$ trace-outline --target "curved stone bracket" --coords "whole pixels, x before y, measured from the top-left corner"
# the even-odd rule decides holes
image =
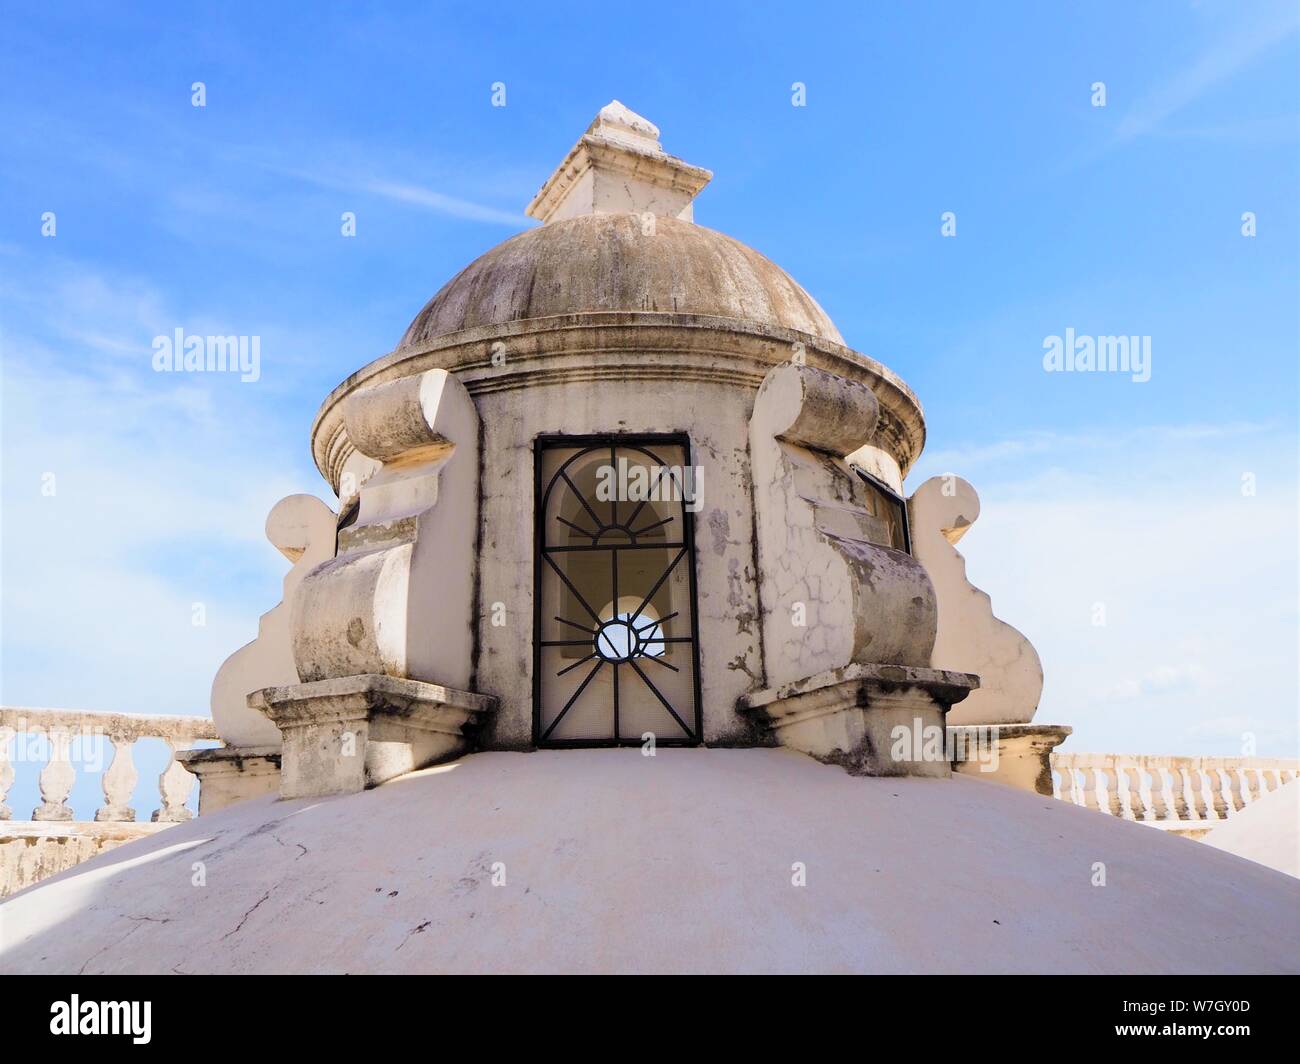
[[[218,670],[213,682],[210,705],[212,716],[219,735],[230,748],[279,747],[280,733],[261,715],[249,709],[245,701],[249,692],[266,686],[298,682],[289,628],[292,603],[307,573],[334,555],[336,519],[333,511],[317,497],[297,493],[282,500],[273,507],[266,521],[266,538],[293,564],[283,581],[283,600],[260,618],[257,638],[231,655]]]
[[[938,621],[932,661],[939,667],[979,673],[982,686],[949,716],[949,725],[1022,724],[1033,720],[1043,685],[1042,665],[1034,648],[1020,632],[994,615],[989,595],[967,581],[965,560],[955,547],[980,515],[979,498],[972,485],[958,476],[933,477],[921,484],[908,500],[914,555],[927,568],[937,593]]]
[[[767,685],[773,687],[854,663],[871,662],[928,667],[936,622],[933,588],[923,567],[907,554],[877,542],[880,526],[865,484],[843,458],[870,440],[880,411],[873,392],[865,386],[809,366],[786,363],[771,370],[758,391],[750,423],[750,450],[754,500]]]
[[[473,401],[455,376],[439,369],[366,388],[348,397],[343,413],[349,439],[359,452],[381,464],[360,487],[356,521],[338,532],[338,554],[306,578],[293,612],[293,649],[299,677],[304,683],[360,674],[381,674],[467,688],[472,665],[473,597],[479,495],[478,472],[479,422]]]
[[[772,369],[759,391],[749,426],[767,690],[750,693],[737,708],[757,714],[780,742],[860,774],[947,776],[950,770],[943,743],[943,714],[978,684],[978,677],[929,669],[936,628],[935,593],[925,569],[913,557],[880,541],[882,526],[872,494],[844,458],[869,443],[880,411],[870,388],[806,365],[790,363]]]

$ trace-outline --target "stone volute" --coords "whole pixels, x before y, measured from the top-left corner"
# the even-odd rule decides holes
[[[570,718],[577,740],[631,746],[664,729],[664,742],[738,745],[783,742],[861,772],[945,774],[949,764],[889,751],[888,730],[904,720],[942,729],[943,714],[978,684],[962,662],[932,660],[944,599],[907,537],[902,481],[926,439],[922,407],[906,384],[883,364],[846,346],[828,314],[790,276],[756,250],[695,222],[694,201],[712,175],[664,152],[654,125],[615,101],[601,111],[527,208],[542,223],[488,250],[444,285],[414,318],[395,349],[357,370],[326,397],[311,429],[316,465],[340,500],[336,539],[313,534],[309,570],[296,574],[261,656],[223,677],[283,739],[282,793],[329,793],[373,784],[469,747],[524,750],[549,743],[542,715],[586,698]],[[669,483],[698,485],[690,499],[598,502],[572,479],[555,495],[558,471],[600,477],[593,455],[603,446],[612,464],[678,455]],[[610,592],[590,592],[600,550],[644,561]],[[640,718],[619,700],[620,676],[656,691]],[[231,729],[227,742],[274,742],[268,731]],[[614,631],[623,632],[624,650],[606,644]],[[662,703],[666,725],[646,724]],[[652,560],[668,566],[655,584]]]

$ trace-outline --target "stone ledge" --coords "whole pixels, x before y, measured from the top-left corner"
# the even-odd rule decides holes
[[[98,840],[128,841],[149,835],[172,826],[175,822],[121,821],[95,821],[73,820],[59,822],[37,821],[6,821],[0,825],[0,842],[16,839],[47,839],[86,838]]]
[[[956,772],[1002,783],[1049,797],[1053,795],[1051,754],[1072,732],[1072,728],[1062,725],[1022,723],[949,726],[947,730],[953,753],[952,769]],[[978,756],[968,756],[973,746]],[[992,750],[981,753],[992,743]]]
[[[36,883],[127,842],[148,837],[178,825],[172,822],[103,821],[6,821],[0,823],[0,901]]]
[[[249,706],[262,712],[280,729],[283,740],[280,783],[280,797],[293,798],[356,792],[467,751],[469,742],[464,730],[498,705],[495,698],[429,683],[377,674],[363,674],[257,691],[248,696]]]
[[[943,714],[978,686],[977,675],[902,665],[856,663],[741,697],[738,710],[759,715],[781,744],[798,749],[822,761],[841,765],[852,774],[884,776],[907,775],[945,777],[951,773],[948,759],[943,754]],[[924,736],[937,734],[940,757],[929,757]]]
[[[226,747],[178,752],[175,759],[200,780],[199,815],[213,813],[237,802],[278,791],[280,779],[281,751],[278,747]]]
[[[525,319],[501,324],[474,326],[382,355],[343,381],[323,401],[313,421],[311,436],[314,461],[322,474],[337,489],[344,463],[354,449],[343,428],[340,402],[358,388],[418,374],[430,368],[446,368],[462,380],[471,395],[538,383],[556,384],[584,380],[594,367],[606,367],[611,379],[625,380],[629,372],[641,379],[677,380],[680,373],[696,370],[730,374],[737,385],[756,390],[772,367],[789,359],[794,343],[806,348],[808,364],[869,385],[881,405],[881,430],[896,436],[905,470],[924,447],[925,431],[919,400],[902,378],[876,360],[836,341],[778,326],[710,315],[649,311],[598,311]],[[497,339],[508,344],[512,355],[505,369],[492,365],[491,348]]]

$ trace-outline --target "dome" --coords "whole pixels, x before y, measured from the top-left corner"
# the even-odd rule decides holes
[[[596,213],[552,222],[509,239],[481,256],[448,282],[417,315],[402,339],[398,350],[419,346],[438,337],[467,329],[551,316],[606,312],[655,312],[712,316],[796,331],[841,344],[840,333],[816,301],[782,269],[751,248],[719,232],[671,217],[655,217],[653,234],[644,232],[641,217],[628,213]]]
[[[1300,781],[1293,779],[1275,791],[1264,795],[1210,830],[1202,840],[1205,844],[1300,878]]]
[[[350,795],[296,800],[251,799],[115,849],[21,892],[0,905],[0,967],[9,973],[179,973],[668,972],[1275,972],[1296,970],[1300,881],[1194,841],[982,779],[859,778],[791,751],[764,749],[660,749],[652,759],[636,749],[475,754]],[[1099,861],[1105,866],[1108,888],[1093,886]],[[201,868],[202,889],[188,887]]]

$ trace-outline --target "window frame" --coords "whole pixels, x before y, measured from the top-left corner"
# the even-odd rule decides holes
[[[602,446],[625,447],[668,445],[680,447],[686,464],[695,465],[695,454],[689,433],[679,432],[635,432],[580,434],[546,433],[537,435],[533,442],[533,465],[534,494],[532,502],[533,531],[532,726],[532,744],[535,749],[629,748],[643,746],[642,738],[623,739],[619,737],[616,721],[612,737],[605,739],[542,739],[542,557],[544,538],[542,504],[548,485],[543,482],[543,452],[551,448],[576,448],[580,450]],[[692,684],[693,712],[690,719],[694,734],[678,737],[655,736],[656,747],[694,747],[704,745],[703,712],[700,667],[700,641],[694,519],[695,514],[682,500],[683,541],[687,554],[689,609],[692,638]]]

